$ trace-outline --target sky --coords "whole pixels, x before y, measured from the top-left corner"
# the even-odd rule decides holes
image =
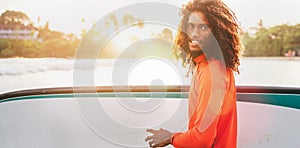
[[[180,7],[189,0],[163,0],[165,1],[157,0],[25,0],[0,0],[0,13],[2,13],[6,10],[10,10],[21,11],[25,13],[29,16],[36,26],[43,25],[48,21],[51,29],[61,31],[67,33],[73,33],[79,35],[82,29],[87,29],[100,18],[112,11],[127,5],[145,2],[160,2],[169,4]],[[262,19],[265,26],[268,27],[285,23],[294,24],[300,23],[300,1],[296,0],[227,0],[223,1],[235,12],[242,27],[245,30],[256,26],[260,19]],[[37,21],[40,16],[40,23]],[[85,21],[82,22],[83,17]]]

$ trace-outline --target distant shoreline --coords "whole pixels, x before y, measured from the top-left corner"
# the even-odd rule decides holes
[[[300,59],[299,55],[298,57],[241,57],[241,59],[254,59],[252,60],[256,59],[258,60],[261,59],[267,59],[282,60],[300,60]]]

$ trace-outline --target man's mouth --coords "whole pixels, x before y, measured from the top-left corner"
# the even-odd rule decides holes
[[[190,46],[194,48],[200,47],[201,42],[197,40],[190,40]]]
[[[191,43],[194,44],[200,44],[200,42],[195,40],[192,40]]]
[[[201,41],[196,39],[188,38],[189,43],[197,44],[201,44],[203,42]]]

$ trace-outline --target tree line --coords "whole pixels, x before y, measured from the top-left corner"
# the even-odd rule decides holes
[[[0,38],[0,58],[19,57],[33,58],[50,57],[55,57],[64,58],[73,57],[76,49],[80,41],[74,34],[66,34],[62,32],[57,31],[49,29],[49,21],[43,26],[36,27],[28,16],[24,13],[19,11],[8,10],[1,14],[0,19],[0,26],[9,26],[9,27],[17,30],[19,28],[31,28],[38,33],[36,39],[27,40],[15,38]]]
[[[297,53],[294,55],[300,54],[300,24],[292,25],[284,24],[275,26],[268,28],[264,27],[261,19],[259,23],[258,22],[258,27],[252,28],[252,29],[255,33],[250,34],[249,32],[245,32],[242,36],[242,41],[244,48],[244,56],[268,56],[266,57],[273,56],[285,56],[287,53],[292,52]]]
[[[50,29],[48,21],[44,26],[36,27],[30,19],[25,13],[17,11],[8,10],[0,15],[0,25],[9,25],[18,28],[26,26],[33,27],[38,32],[36,40],[24,40],[16,39],[0,38],[0,58],[19,57],[35,58],[48,57],[69,58],[73,58],[81,40],[73,34],[68,34]],[[242,44],[243,48],[243,55],[248,57],[255,56],[283,56],[292,51],[300,54],[300,24],[292,25],[284,24],[271,27],[268,28],[263,26],[262,20],[258,23],[258,27],[254,27],[249,31],[241,33]],[[125,14],[121,22],[113,13],[107,19],[106,25],[117,29],[120,23],[129,24],[132,22],[137,21],[142,22],[136,25],[142,28],[144,24],[142,20],[139,20],[131,15]],[[88,55],[88,48],[94,48],[98,43],[94,43],[93,39],[94,35],[99,37],[104,36],[100,30],[96,30],[89,35],[85,36],[87,31],[83,29],[81,37],[85,37],[85,41],[83,43],[87,49],[82,52],[83,57],[95,57]],[[166,34],[165,28],[162,32],[161,37],[168,37],[168,41],[172,33],[169,29]],[[109,58],[114,53],[109,53]],[[102,30],[109,29],[107,28],[103,28]],[[112,46],[108,48],[115,48]]]

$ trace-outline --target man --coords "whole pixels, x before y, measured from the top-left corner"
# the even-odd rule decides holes
[[[236,96],[236,89],[234,79],[233,71],[238,72],[240,48],[240,43],[238,35],[239,28],[234,14],[221,0],[195,0],[182,7],[182,18],[176,41],[177,48],[175,50],[176,53],[181,53],[183,59],[184,65],[189,64],[193,71],[193,75],[189,92],[189,120],[188,131],[181,133],[182,132],[173,133],[163,129],[158,130],[148,129],[146,131],[154,134],[144,139],[149,142],[150,147],[162,147],[171,144],[175,147],[187,148],[191,147],[204,148],[232,148],[236,147],[237,131]]]

